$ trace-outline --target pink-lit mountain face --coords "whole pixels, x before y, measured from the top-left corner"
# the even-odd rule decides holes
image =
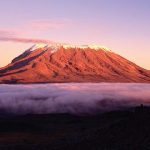
[[[0,69],[0,83],[40,83],[63,82],[144,82],[150,82],[150,71],[146,70],[142,68],[122,57],[114,53],[106,48],[92,45],[90,46],[80,46],[64,45],[60,46],[56,45],[46,46],[36,45],[26,51],[22,54],[14,59],[12,61],[9,65]]]

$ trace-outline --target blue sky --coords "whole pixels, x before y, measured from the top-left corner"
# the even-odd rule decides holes
[[[110,48],[115,52],[127,58],[141,66],[150,69],[150,63],[149,59],[150,53],[150,18],[149,20],[150,12],[150,0],[141,1],[143,0],[11,0],[6,0],[4,1],[0,1],[0,51],[0,66],[4,66],[14,57],[21,53],[27,48],[33,45],[35,42],[26,43],[22,41],[18,42],[14,41],[4,41],[3,39],[9,38],[28,39],[37,39],[52,40],[52,41],[69,43],[78,44],[98,44],[103,45]]]

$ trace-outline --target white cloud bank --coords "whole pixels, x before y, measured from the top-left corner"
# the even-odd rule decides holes
[[[0,85],[0,111],[3,112],[15,114],[23,114],[34,113],[38,114],[49,113],[75,113],[73,114],[88,113],[103,112],[120,109],[127,108],[131,106],[136,106],[141,104],[148,105],[150,104],[150,84],[115,83],[116,84],[110,83],[67,83],[63,84],[45,84],[23,85]]]

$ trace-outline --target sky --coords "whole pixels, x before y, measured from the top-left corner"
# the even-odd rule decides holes
[[[65,43],[76,44],[98,44],[109,48],[116,53],[117,53],[139,65],[145,68],[150,70],[150,63],[149,59],[150,55],[150,18],[149,20],[150,12],[150,0],[81,0],[10,0],[0,1],[0,2],[0,66],[2,67],[6,65],[11,62],[11,60],[33,45],[38,42],[49,41]]]

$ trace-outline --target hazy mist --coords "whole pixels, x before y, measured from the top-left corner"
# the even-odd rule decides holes
[[[0,85],[0,110],[2,114],[2,112],[16,114],[24,114],[33,113],[37,114],[50,113],[60,113],[83,114],[91,114],[99,112],[104,112],[114,110],[123,109],[142,104],[149,105],[150,103],[150,84],[114,83],[116,84],[110,83],[67,83],[61,84],[45,84],[23,85]]]

